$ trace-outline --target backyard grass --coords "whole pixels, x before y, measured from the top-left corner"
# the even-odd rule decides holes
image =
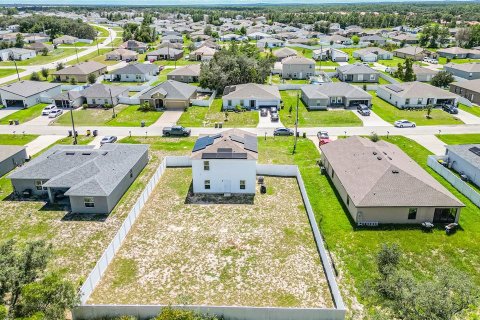
[[[308,84],[309,82],[308,80],[304,79],[282,79],[281,76],[276,74],[277,75],[271,75],[269,79],[271,85],[272,84]]]
[[[480,62],[480,59],[471,59],[465,58],[467,59],[452,59],[451,58],[450,63],[458,64],[471,63],[476,63]],[[438,59],[438,63],[442,65],[447,64],[447,58],[443,57],[439,57]]]
[[[16,74],[16,69],[12,68],[13,69],[0,69],[0,78],[6,77],[11,75]],[[26,70],[22,69],[18,69],[19,74],[20,73]]]
[[[17,61],[17,66],[25,66],[42,65],[71,56],[75,54],[75,49],[71,48],[58,48],[49,53],[46,57],[40,54],[33,58],[22,61]],[[4,62],[0,62],[0,66],[14,66],[14,62],[10,61],[6,61]],[[78,49],[79,53],[85,49]]]
[[[193,64],[197,64],[201,63],[198,61],[194,61],[186,60],[183,58],[180,59],[176,61],[168,60],[163,60],[155,61],[154,63],[158,65],[167,66],[183,66]]]
[[[480,117],[480,107],[476,106],[472,106],[470,107],[463,104],[459,103],[458,107],[462,110],[470,113],[478,117]]]
[[[9,124],[9,120],[17,120],[22,124],[35,118],[39,116],[41,116],[42,111],[47,104],[41,103],[24,109],[20,109],[20,110],[5,117],[1,119],[0,120],[0,124]]]
[[[167,80],[167,77],[168,73],[169,73],[175,69],[164,69],[162,70],[161,70],[159,75],[158,76],[158,80],[152,83],[152,87],[153,86],[157,85]]]
[[[222,196],[204,196],[191,194],[191,168],[181,169],[168,169],[123,244],[90,300],[95,304],[120,303],[219,305],[286,307],[332,307],[332,302],[297,184],[295,179],[288,178],[268,177],[264,180],[269,191],[262,195],[257,191],[256,197],[244,196],[234,196],[227,200]]]
[[[119,105],[115,107],[116,118],[112,118],[113,113],[113,109],[93,108],[89,108],[85,109],[81,108],[77,109],[73,113],[75,125],[82,126],[140,126],[142,120],[146,122],[146,126],[153,124],[161,116],[162,112],[155,111],[147,112],[138,111],[139,105],[134,105],[130,106],[124,105]],[[71,126],[71,117],[70,112],[66,112],[56,119],[52,125]]]
[[[346,110],[312,111],[307,110],[302,100],[299,98],[299,127],[329,127],[336,126],[334,127],[349,126],[362,126],[362,122],[351,110]],[[281,109],[279,113],[282,124],[288,127],[294,126],[295,122],[295,111],[297,98],[297,93],[300,94],[300,91],[294,90],[289,90],[285,91],[280,91],[285,108]],[[290,106],[292,107],[292,113],[289,112]]]
[[[370,319],[364,314],[380,306],[378,301],[370,301],[361,293],[365,281],[372,278],[376,271],[376,253],[383,243],[397,243],[404,253],[404,267],[413,273],[415,277],[426,279],[434,275],[439,264],[448,268],[457,269],[471,275],[476,283],[480,285],[480,248],[477,244],[480,240],[480,218],[479,209],[457,191],[446,181],[427,166],[426,162],[429,151],[410,139],[399,136],[391,136],[387,141],[397,145],[466,205],[460,216],[461,229],[451,236],[447,236],[441,227],[429,233],[422,232],[419,226],[395,226],[391,225],[375,228],[358,228],[351,223],[349,214],[338,196],[333,185],[326,176],[321,175],[316,162],[320,156],[314,144],[307,139],[298,139],[297,152],[292,154],[293,138],[275,138],[259,139],[259,163],[297,164],[300,168],[318,224],[339,274],[338,280],[342,295],[346,301],[348,313],[347,318],[358,319]]]
[[[431,109],[431,118],[426,118],[426,110],[401,110],[390,104],[377,96],[375,92],[371,91],[369,92],[372,96],[372,111],[386,121],[390,123],[393,123],[398,120],[404,119],[415,122],[417,126],[436,125],[447,125],[464,124],[461,120],[450,114],[440,109]]]
[[[217,122],[223,122],[223,126],[228,128],[235,127],[255,127],[258,125],[259,117],[258,112],[254,110],[241,112],[227,112],[228,116],[228,119],[225,118],[225,112],[222,111],[222,102],[221,98],[216,98],[210,107],[200,107],[196,106],[190,107],[182,115],[177,123],[178,124],[187,127],[202,127],[204,126],[209,127],[213,126]]]
[[[38,137],[38,135],[24,134],[0,134],[0,145],[24,145],[32,141]]]
[[[439,134],[435,136],[448,145],[463,144],[480,144],[480,134]]]

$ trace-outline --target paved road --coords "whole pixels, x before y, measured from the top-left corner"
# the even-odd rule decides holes
[[[47,64],[42,65],[26,66],[17,66],[25,71],[19,73],[20,77],[28,76],[33,72],[40,72],[42,68],[51,69],[55,69],[58,62],[66,63],[77,59],[77,54],[70,55],[71,56],[54,61]],[[106,38],[103,42],[98,45],[99,49],[107,47],[117,36],[116,31],[110,28],[98,25],[93,25],[108,30],[110,36]],[[78,52],[78,58],[82,57],[91,53],[97,51],[97,45],[92,47],[83,47],[78,49],[86,49]],[[17,80],[17,73],[0,79],[0,84],[12,81]],[[11,66],[8,68],[12,68]]]

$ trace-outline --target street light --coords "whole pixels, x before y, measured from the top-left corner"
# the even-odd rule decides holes
[[[13,57],[13,60],[15,67],[17,75],[18,81],[20,81],[20,78],[18,68],[16,62],[16,61]]]
[[[297,143],[298,137],[298,117],[299,99],[299,95],[297,92],[296,108],[296,112],[295,129],[295,138],[294,143],[293,154],[295,154],[296,150]]]
[[[77,137],[75,129],[73,113],[73,107],[71,103],[70,94],[69,90],[67,93],[68,99],[68,107],[70,108],[70,112],[71,118],[72,126],[74,141],[73,145],[77,145]]]
[[[77,63],[78,65],[79,61],[78,52],[77,46],[75,41],[74,45],[76,53]]]
[[[115,112],[114,103],[112,95],[111,88],[109,88],[109,91],[112,105],[112,109],[113,113],[112,118],[115,118],[116,116]]]

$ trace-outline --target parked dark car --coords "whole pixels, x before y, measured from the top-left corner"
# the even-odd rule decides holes
[[[261,108],[260,113],[262,117],[264,117],[268,116],[268,110],[265,108]]]
[[[117,141],[117,137],[115,136],[105,136],[105,138],[104,136],[100,142],[101,145],[109,143],[113,143]]]
[[[371,112],[367,105],[363,104],[361,104],[357,106],[357,112],[363,116],[370,116]]]
[[[290,136],[294,135],[294,131],[292,129],[286,128],[276,128],[274,131],[273,135],[276,136]]]
[[[168,137],[169,136],[189,136],[191,133],[191,129],[184,128],[183,126],[174,126],[172,127],[165,127],[163,130],[163,135]]]
[[[443,105],[442,108],[444,111],[450,114],[458,114],[458,108],[455,107],[455,106],[447,104],[448,105]]]
[[[273,113],[271,114],[276,113],[278,112],[278,111],[277,107],[271,107],[270,109],[270,113]]]
[[[277,122],[279,121],[279,117],[278,113],[272,113],[271,116],[271,121],[273,122]]]

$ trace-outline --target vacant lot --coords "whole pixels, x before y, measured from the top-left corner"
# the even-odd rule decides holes
[[[299,126],[304,127],[311,127],[354,126],[361,126],[362,122],[352,111],[343,109],[337,110],[321,111],[317,110],[313,111],[308,110],[301,99],[299,99]],[[288,90],[286,91],[281,91],[281,96],[284,104],[284,108],[280,110],[280,120],[282,124],[288,127],[294,126],[295,122],[295,118],[297,98],[297,94],[301,95],[299,90]]]
[[[0,178],[0,209],[2,213],[0,221],[0,242],[14,238],[22,243],[37,239],[44,239],[53,245],[54,255],[49,268],[58,271],[67,278],[78,283],[84,280],[116,232],[162,159],[166,155],[187,154],[183,143],[175,139],[168,139],[157,138],[160,147],[150,153],[150,162],[142,172],[123,197],[110,215],[79,215],[69,214],[63,207],[46,205],[45,201],[40,200],[24,201],[16,200],[11,195],[12,191],[11,182],[4,177]],[[80,143],[87,143],[88,140],[81,139]],[[70,139],[66,138],[62,142],[69,143]],[[130,142],[139,142],[131,137]]]
[[[430,118],[427,118],[427,110],[402,110],[397,108],[386,101],[376,96],[374,91],[369,92],[372,96],[372,110],[384,120],[390,123],[393,123],[398,120],[405,119],[415,122],[417,126],[436,125],[445,125],[464,124],[461,120],[454,116],[440,109],[432,109],[431,112]]]
[[[269,193],[261,196],[258,192],[254,199],[247,196],[227,199],[217,196],[201,197],[190,194],[191,169],[168,169],[110,267],[105,277],[91,298],[91,303],[140,303],[232,305],[292,307],[332,307],[332,302],[298,187],[295,179],[283,178],[266,178]]]

